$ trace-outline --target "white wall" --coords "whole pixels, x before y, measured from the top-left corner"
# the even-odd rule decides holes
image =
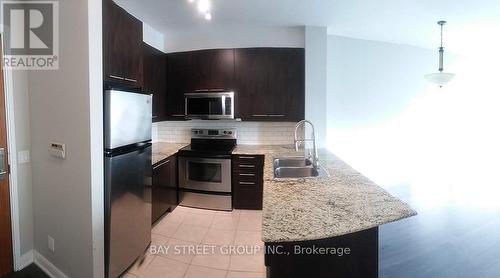
[[[305,29],[305,112],[305,119],[310,121],[315,125],[316,143],[318,147],[325,147],[326,137],[326,112],[327,108],[326,104],[327,94],[326,88],[327,88],[327,27],[306,26]],[[311,132],[308,127],[306,130],[306,137],[310,137]]]
[[[187,30],[179,29],[165,34],[165,46],[166,52],[173,52],[188,51],[202,49],[225,48],[262,47],[304,47],[304,27],[288,27],[240,26],[236,25],[232,26],[222,26],[207,24],[195,30]]]
[[[500,127],[498,123],[500,112],[498,108],[500,87],[496,80],[500,73],[497,65],[500,57],[494,53],[476,53],[480,57],[473,56],[467,57],[445,54],[445,70],[457,73],[456,78],[446,86],[440,89],[428,83],[423,76],[437,69],[437,51],[402,45],[329,36],[328,91],[328,147],[366,175],[385,187],[406,183],[410,184],[414,204],[426,208],[443,205],[449,202],[465,204],[475,207],[490,207],[499,208],[500,178],[495,174],[500,166],[498,159],[500,152]]]
[[[165,38],[163,34],[153,28],[149,25],[147,23],[143,22],[143,41],[149,45],[161,51],[165,52]]]
[[[406,178],[407,174],[402,163],[403,156],[407,155],[406,149],[412,147],[405,144],[405,139],[400,137],[394,122],[398,120],[414,99],[424,94],[429,85],[423,77],[426,73],[435,72],[437,57],[435,51],[408,46],[334,36],[328,36],[328,95],[327,99],[328,147],[371,178],[384,184],[396,182]]]
[[[91,163],[91,155],[95,153],[96,148],[90,143],[98,141],[99,132],[91,134],[91,130],[96,131],[98,127],[102,128],[102,122],[90,122],[92,113],[103,107],[90,107],[92,100],[92,105],[98,105],[94,98],[98,93],[102,93],[102,86],[96,76],[100,71],[101,63],[94,60],[101,50],[98,39],[100,26],[100,21],[92,17],[99,14],[101,1],[59,1],[60,40],[59,71],[31,71],[28,78],[30,93],[30,113],[33,181],[34,245],[36,250],[62,272],[71,277],[93,277],[93,258],[94,254],[93,243],[97,223],[93,222],[92,214],[96,212],[91,205],[97,205],[92,199],[93,190],[103,189],[97,184],[92,187],[91,180],[102,167]],[[62,160],[48,155],[49,141],[65,142],[67,150],[67,158]],[[47,247],[47,236],[52,236],[55,240],[55,253],[51,252]],[[99,116],[92,117],[99,121]],[[96,245],[97,252],[101,246]]]

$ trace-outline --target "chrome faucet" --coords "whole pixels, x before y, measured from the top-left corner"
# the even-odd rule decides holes
[[[308,158],[312,160],[312,163],[315,168],[319,167],[318,166],[318,155],[315,140],[315,131],[313,123],[307,120],[301,120],[296,124],[295,129],[295,133],[294,137],[295,149],[297,153],[299,150],[299,145],[300,143],[311,142],[313,143],[313,152],[312,154],[309,150]],[[303,139],[298,139],[298,129],[302,124],[304,127],[304,134],[305,132],[305,125],[306,123],[310,124],[310,125],[312,129],[312,137],[310,138],[305,138],[305,134]]]

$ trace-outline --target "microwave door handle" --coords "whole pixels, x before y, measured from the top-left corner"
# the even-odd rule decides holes
[[[222,99],[222,115],[224,116],[226,112],[226,108],[225,103],[226,96],[223,95],[221,99]]]

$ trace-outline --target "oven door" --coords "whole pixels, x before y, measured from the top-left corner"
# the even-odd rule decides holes
[[[179,157],[179,188],[203,191],[218,192],[222,192],[231,193],[231,159],[196,158],[194,157]]]

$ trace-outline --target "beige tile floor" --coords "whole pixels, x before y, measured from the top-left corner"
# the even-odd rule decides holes
[[[226,212],[196,209],[179,206],[171,213],[166,215],[155,224],[152,230],[152,242],[143,259],[135,263],[123,277],[130,278],[142,277],[147,278],[259,278],[265,277],[263,243],[261,239],[261,231],[262,211],[234,210],[230,212]]]

